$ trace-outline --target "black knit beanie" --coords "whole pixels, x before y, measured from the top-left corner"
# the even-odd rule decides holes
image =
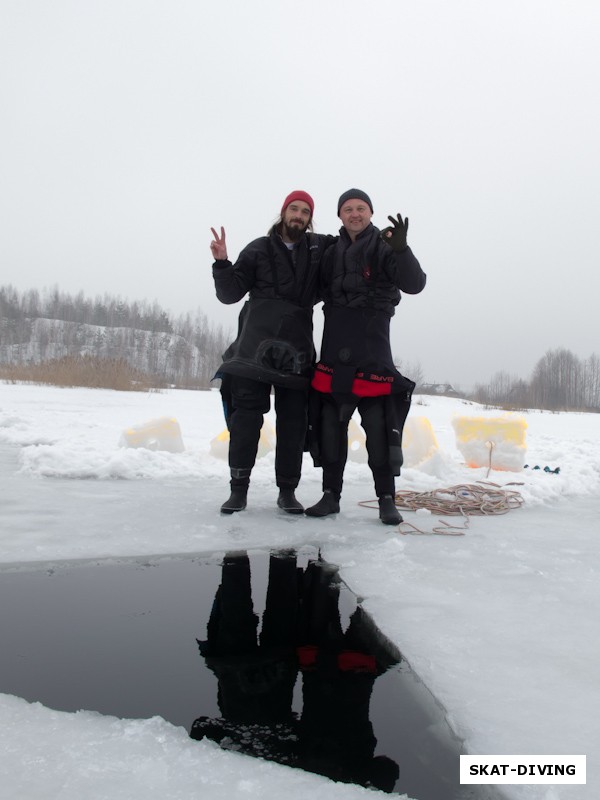
[[[373,214],[373,206],[369,197],[364,191],[357,189],[353,188],[348,190],[341,195],[338,202],[338,207],[337,212],[339,217],[340,209],[344,203],[351,199],[359,199],[367,203]]]

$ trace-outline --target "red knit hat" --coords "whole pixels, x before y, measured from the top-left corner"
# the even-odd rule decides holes
[[[296,200],[300,200],[308,204],[310,208],[311,216],[312,217],[314,210],[314,202],[311,196],[306,192],[299,190],[297,190],[290,193],[285,199],[282,206],[281,213],[282,214],[288,206],[291,203]]]

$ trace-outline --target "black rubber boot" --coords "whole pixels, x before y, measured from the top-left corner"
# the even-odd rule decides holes
[[[277,501],[277,506],[288,514],[301,514],[304,512],[304,508],[298,500],[296,499],[294,489],[288,488],[280,488],[279,495]]]
[[[340,509],[339,500],[333,492],[332,490],[326,489],[321,499],[314,505],[305,510],[306,515],[314,517],[322,517],[333,514],[339,513]]]
[[[383,524],[392,525],[399,525],[403,520],[395,504],[395,499],[390,495],[384,495],[378,498],[379,508],[379,517]]]
[[[230,514],[244,510],[246,508],[247,500],[247,493],[248,489],[245,487],[232,487],[230,496],[221,507],[221,513]]]

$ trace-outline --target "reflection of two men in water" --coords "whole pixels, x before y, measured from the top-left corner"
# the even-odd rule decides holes
[[[377,743],[369,717],[370,698],[376,678],[398,660],[377,642],[372,623],[359,605],[352,613],[346,631],[342,628],[339,607],[340,584],[336,568],[320,560],[310,560],[305,569],[299,568],[294,552],[286,551],[270,555],[266,605],[259,634],[259,617],[254,613],[251,592],[250,562],[247,553],[228,554],[223,562],[221,583],[216,594],[207,627],[207,641],[198,642],[201,653],[218,680],[219,718],[198,717],[192,725],[190,736],[195,739],[210,738],[222,747],[317,773],[337,781],[350,782],[391,792],[400,772],[397,764],[388,757],[373,755]],[[302,676],[302,710],[300,716],[292,710],[294,688],[299,671]]]

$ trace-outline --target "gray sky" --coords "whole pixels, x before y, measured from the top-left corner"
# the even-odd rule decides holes
[[[420,363],[427,380],[469,387],[501,370],[526,378],[546,350],[564,346],[583,358],[600,351],[598,329],[599,280],[597,230],[600,207],[600,4],[595,0],[310,0],[294,4],[273,0],[0,0],[0,282],[24,290],[58,285],[64,292],[154,300],[176,314],[201,308],[213,321],[235,328],[240,306],[222,306],[215,298],[210,266],[210,226],[226,226],[230,256],[269,228],[289,190],[302,188],[314,196],[316,231],[337,232],[336,198],[349,187],[361,187],[373,198],[375,224],[384,228],[388,214],[400,212],[410,218],[409,242],[429,277],[423,294],[404,298],[391,325],[394,354],[405,363]]]

